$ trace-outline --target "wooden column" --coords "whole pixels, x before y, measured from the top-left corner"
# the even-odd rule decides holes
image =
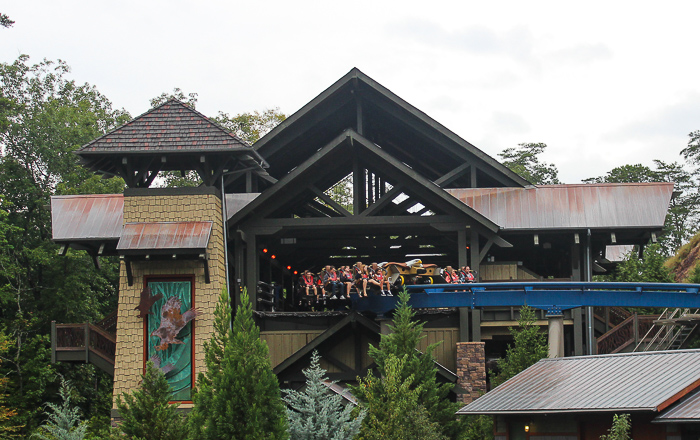
[[[259,257],[257,251],[256,235],[253,232],[246,235],[247,242],[246,245],[246,270],[245,285],[254,310],[257,310],[257,282],[259,278]]]
[[[470,187],[473,188],[477,188],[477,169],[475,165],[471,165],[470,170]]]
[[[480,270],[479,272],[480,259],[479,234],[474,228],[470,228],[470,266],[471,270],[476,271],[475,281],[480,281],[481,277]]]
[[[234,268],[232,288],[233,291],[229,293],[233,301],[232,307],[233,307],[235,311],[240,304],[240,294],[244,285],[243,281],[245,277],[245,259],[244,244],[239,232],[235,233],[234,252],[234,263],[233,261]]]
[[[467,231],[466,226],[457,231],[458,260],[459,269],[460,268],[468,264],[467,259]]]
[[[470,310],[467,306],[458,308],[459,318],[459,342],[469,342],[469,318]]]
[[[481,331],[480,327],[481,323],[481,309],[471,309],[471,315],[472,337],[472,342],[481,342]]]

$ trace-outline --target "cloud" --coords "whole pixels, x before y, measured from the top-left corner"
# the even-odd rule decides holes
[[[612,58],[613,54],[612,50],[606,45],[602,43],[594,44],[581,44],[557,50],[545,55],[548,60],[564,64],[579,64],[586,65],[598,61],[606,60]]]
[[[610,141],[619,141],[642,140],[672,136],[686,135],[692,131],[700,129],[700,93],[692,92],[681,101],[665,107],[634,122],[622,126],[603,135],[602,139]]]
[[[496,132],[506,134],[521,134],[530,132],[531,128],[524,118],[517,114],[497,111],[492,116],[491,122]]]

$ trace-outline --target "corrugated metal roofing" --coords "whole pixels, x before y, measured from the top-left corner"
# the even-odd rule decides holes
[[[115,240],[120,237],[123,223],[123,195],[119,194],[110,195],[83,195],[51,196],[52,233],[54,241],[89,240]]]
[[[124,152],[184,152],[193,151],[197,152],[216,151],[248,151],[253,156],[258,157],[254,150],[244,142],[202,114],[178,101],[171,99],[160,106],[150,110],[126,124],[94,140],[82,147],[76,153],[80,155],[101,152],[113,153]]]
[[[445,189],[449,193],[506,230],[535,229],[612,228],[635,227],[662,227],[673,191],[673,183],[638,183],[624,184],[605,184],[548,185],[524,188],[487,188]]]
[[[205,249],[209,241],[212,227],[212,221],[190,221],[186,222],[153,222],[131,223],[125,224],[122,235],[116,249],[120,251],[149,250],[162,250]]]
[[[684,401],[665,411],[654,419],[654,422],[659,422],[668,423],[684,421],[700,421],[700,391]]]
[[[684,391],[691,391],[700,377],[700,350],[670,351],[638,353],[547,359],[542,360],[458,411],[458,414],[522,414],[564,412],[633,411],[637,410],[658,411],[660,406],[671,403],[680,397]]]

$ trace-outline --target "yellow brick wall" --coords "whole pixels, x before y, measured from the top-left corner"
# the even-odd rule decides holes
[[[129,286],[127,281],[125,263],[121,262],[114,383],[114,397],[138,387],[143,368],[144,356],[144,338],[143,321],[134,308],[138,305],[146,276],[194,275],[194,305],[201,313],[194,321],[194,368],[193,372],[195,376],[205,368],[204,361],[203,343],[209,340],[213,331],[214,310],[222,289],[225,285],[225,269],[224,246],[220,199],[214,195],[150,195],[146,196],[125,196],[124,207],[124,223],[133,222],[164,221],[214,221],[208,248],[211,284],[205,284],[203,264],[201,261],[170,261],[132,262],[133,285]],[[183,403],[182,407],[190,406]]]

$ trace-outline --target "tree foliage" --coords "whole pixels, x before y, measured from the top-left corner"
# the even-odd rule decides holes
[[[560,184],[557,167],[551,163],[541,163],[539,156],[546,150],[547,145],[543,143],[520,143],[517,148],[513,147],[507,148],[498,154],[503,160],[501,163],[531,183],[537,185],[543,185]]]
[[[71,69],[63,62],[42,61],[31,65],[28,56],[22,55],[14,63],[0,63],[0,129],[0,260],[0,323],[13,342],[0,367],[0,374],[8,379],[8,403],[18,410],[18,423],[25,425],[24,434],[34,429],[42,421],[36,408],[54,400],[58,390],[55,378],[58,370],[80,390],[78,394],[90,397],[79,403],[88,416],[109,406],[111,385],[105,378],[95,376],[93,366],[68,367],[50,364],[49,326],[52,320],[75,322],[96,321],[115,308],[118,267],[116,260],[102,259],[102,270],[95,269],[89,256],[83,252],[71,251],[64,257],[57,255],[57,247],[51,240],[50,196],[60,194],[111,193],[123,191],[122,179],[102,179],[80,165],[73,152],[82,145],[126,121],[129,115],[123,110],[114,110],[110,102],[93,86],[67,79]]]
[[[547,335],[540,331],[540,327],[536,325],[536,317],[535,310],[527,306],[520,308],[520,315],[517,328],[508,328],[514,340],[514,344],[507,349],[505,358],[498,359],[497,363],[498,373],[492,377],[491,382],[492,386],[496,387],[529,367],[548,355]]]
[[[286,119],[286,115],[281,112],[279,108],[267,109],[261,112],[259,111],[240,113],[232,117],[227,113],[221,112],[212,119],[244,141],[251,145]]]
[[[0,14],[0,26],[7,28],[12,27],[15,23],[15,21],[11,20],[8,15],[1,13]]]
[[[149,101],[152,108],[157,107],[172,99],[176,99],[186,105],[195,110],[198,99],[198,94],[193,92],[186,94],[179,88],[175,87],[172,93],[168,93],[164,92],[158,96],[153,98]]]
[[[426,391],[423,384],[417,383],[413,374],[406,376],[406,372],[409,368],[407,364],[409,356],[405,355],[401,357],[390,354],[384,358],[383,373],[382,378],[375,378],[370,370],[367,377],[358,379],[358,395],[369,410],[364,420],[359,440],[445,440],[450,438],[443,433],[440,424],[431,417],[431,413],[421,402],[421,395]]]
[[[81,421],[79,408],[71,404],[71,387],[68,381],[62,378],[59,393],[62,400],[60,405],[54,404],[50,402],[46,404],[47,409],[46,414],[48,418],[31,437],[42,440],[83,440],[86,434],[87,424]]]
[[[122,419],[119,428],[129,438],[139,438],[143,440],[182,440],[188,437],[185,422],[177,410],[177,405],[168,403],[172,400],[172,392],[164,374],[149,361],[146,365],[146,370],[139,388],[130,394],[126,393],[121,396],[117,396],[116,404]]]
[[[615,414],[613,417],[613,422],[608,434],[600,437],[601,440],[631,440],[630,433],[631,426],[630,415],[626,414],[619,415]]]
[[[310,367],[302,371],[306,379],[306,389],[302,392],[295,390],[284,390],[285,395],[284,400],[288,406],[287,413],[291,440],[350,440],[358,434],[361,423],[365,416],[365,411],[360,411],[356,417],[352,415],[353,405],[344,405],[341,396],[332,392],[326,384],[332,383],[325,377],[326,371],[320,365],[320,356],[315,349],[312,354]]]
[[[437,368],[434,361],[433,351],[440,344],[430,344],[422,355],[417,349],[418,344],[422,337],[423,324],[415,320],[415,313],[409,305],[410,296],[405,289],[399,295],[399,299],[389,334],[382,336],[378,347],[370,345],[369,354],[377,365],[377,369],[382,377],[387,377],[387,361],[393,357],[399,360],[394,366],[398,375],[397,380],[417,391],[417,401],[426,410],[430,420],[440,426],[441,432],[449,438],[458,438],[459,434],[464,428],[465,420],[454,418],[455,412],[460,408],[459,404],[451,402],[448,397],[453,384],[441,384],[437,382]],[[379,402],[387,398],[383,380],[372,379],[371,386],[367,385],[362,389],[353,389],[361,392],[360,399],[367,403],[369,412],[376,418],[381,416],[371,407],[371,402]],[[367,417],[363,423],[363,436],[370,423]],[[374,393],[370,396],[366,393]]]
[[[215,311],[214,336],[204,347],[207,370],[198,376],[198,387],[194,395],[194,407],[189,417],[190,434],[193,439],[287,439],[286,411],[280,393],[278,381],[271,368],[267,344],[260,339],[260,331],[253,319],[252,307],[247,292],[242,292],[240,305],[230,328],[231,316],[228,293],[223,291]]]
[[[634,249],[626,255],[624,261],[619,264],[614,274],[614,281],[627,282],[648,282],[671,283],[673,279],[669,270],[665,264],[666,258],[663,253],[659,244],[652,244],[645,247],[641,260],[638,254]]]

